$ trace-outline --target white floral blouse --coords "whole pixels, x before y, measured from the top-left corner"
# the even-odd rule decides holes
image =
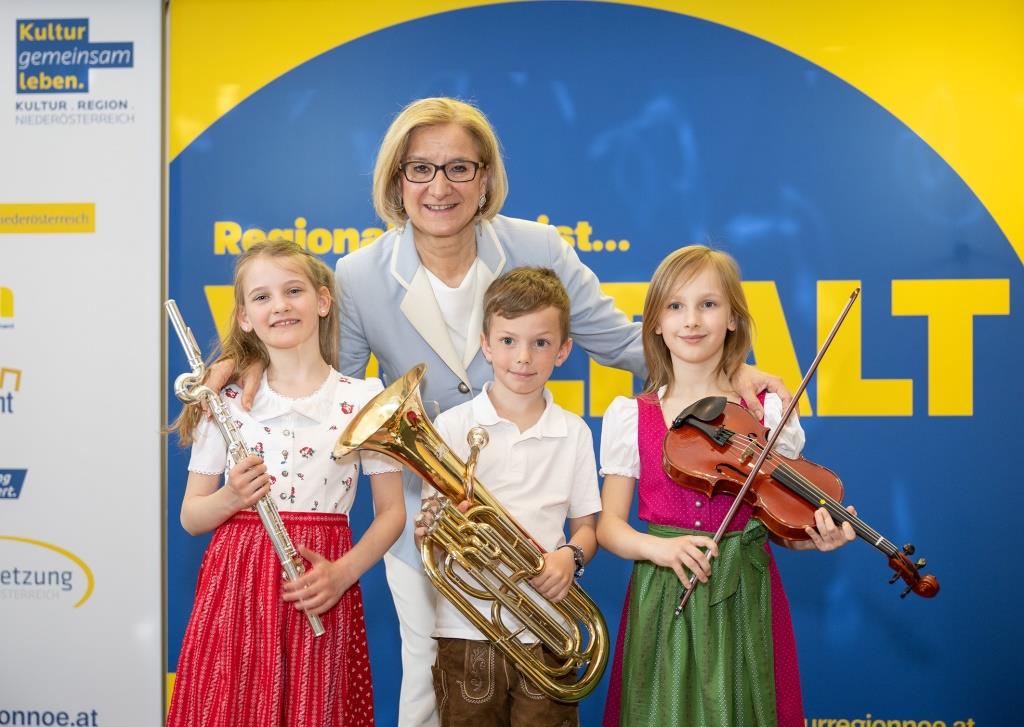
[[[264,376],[250,412],[245,412],[240,405],[241,389],[235,385],[226,386],[221,393],[250,451],[264,458],[272,482],[271,494],[280,511],[347,513],[353,504],[360,464],[369,475],[400,470],[400,465],[387,456],[371,452],[355,452],[335,460],[331,454],[337,439],[347,424],[366,402],[383,389],[380,379],[360,379],[344,377],[332,368],[322,386],[308,397],[290,398],[273,391]],[[224,474],[226,483],[229,468],[226,446],[215,424],[204,420],[197,429],[189,466],[190,471],[205,474]]]

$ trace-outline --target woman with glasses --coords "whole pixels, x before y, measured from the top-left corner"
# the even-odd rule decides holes
[[[553,269],[566,287],[571,303],[571,332],[574,342],[600,363],[646,377],[639,324],[629,320],[600,289],[599,280],[552,226],[499,215],[509,188],[496,134],[483,113],[472,105],[449,98],[428,98],[414,101],[397,115],[383,139],[374,170],[373,199],[378,216],[395,226],[372,244],[337,261],[336,275],[341,297],[341,372],[348,375],[362,376],[371,353],[377,357],[382,378],[389,384],[420,361],[428,365],[421,393],[431,415],[472,399],[493,375],[480,349],[483,295],[491,281],[503,272],[519,266],[540,266]],[[433,639],[435,592],[425,574],[414,542],[412,520],[420,510],[421,482],[406,472],[405,493],[409,526],[384,560],[401,627],[403,676],[399,720],[401,726],[437,724],[430,666],[435,663],[436,645]],[[733,382],[747,401],[757,402],[755,391],[766,387],[784,392],[781,381],[745,366],[743,381]]]

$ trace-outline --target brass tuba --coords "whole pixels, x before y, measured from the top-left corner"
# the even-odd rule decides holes
[[[435,587],[454,605],[543,692],[557,701],[577,702],[594,690],[605,669],[608,656],[608,632],[602,615],[593,600],[575,583],[557,605],[540,596],[529,583],[544,567],[543,551],[531,537],[473,477],[473,466],[463,462],[438,435],[424,411],[418,388],[426,367],[420,363],[369,402],[348,425],[336,444],[334,455],[338,458],[357,448],[384,453],[404,464],[434,486],[444,497],[420,549],[426,572]],[[556,665],[547,664],[516,637],[523,632],[530,633],[556,656]],[[464,594],[491,602],[491,619],[486,618]],[[472,505],[464,515],[454,505],[466,499],[467,488],[472,494]],[[503,618],[507,612],[518,622],[510,627]],[[457,573],[453,566],[459,565],[470,579]],[[435,559],[435,544],[444,552]]]

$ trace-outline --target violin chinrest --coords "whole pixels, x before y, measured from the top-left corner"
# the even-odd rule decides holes
[[[725,409],[727,398],[720,396],[706,397],[695,402],[682,411],[673,421],[671,428],[677,429],[684,425],[687,419],[693,418],[703,422],[711,422],[721,415]]]

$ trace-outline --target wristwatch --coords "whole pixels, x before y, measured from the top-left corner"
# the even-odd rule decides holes
[[[558,549],[569,548],[573,551],[573,557],[575,565],[575,570],[573,576],[575,580],[579,580],[584,573],[584,553],[581,547],[571,543],[566,543],[558,547]]]

